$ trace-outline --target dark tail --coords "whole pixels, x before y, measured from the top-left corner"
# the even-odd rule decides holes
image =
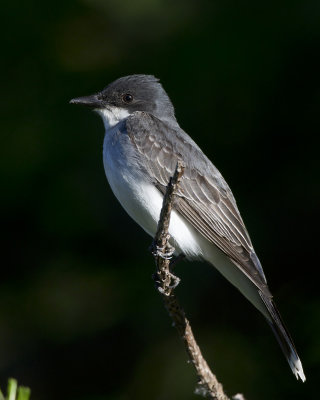
[[[272,329],[281,348],[293,372],[297,379],[301,378],[300,379],[304,382],[306,379],[304,374],[302,365],[292,340],[289,333],[285,327],[279,312],[276,307],[272,299],[259,291],[259,293],[267,309],[271,319],[267,319],[267,320]]]

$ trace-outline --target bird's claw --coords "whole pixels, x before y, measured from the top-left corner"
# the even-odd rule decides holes
[[[174,253],[175,252],[175,248],[168,243],[167,244],[166,246],[162,247],[158,246],[157,244],[153,243],[151,246],[151,251],[153,256],[158,256],[166,260],[171,260]]]
[[[178,286],[180,282],[180,278],[173,274],[173,273],[166,271],[165,276],[164,278],[161,278],[158,273],[153,275],[153,279],[155,280],[157,289],[161,294],[168,296],[170,295],[172,290],[173,290]]]

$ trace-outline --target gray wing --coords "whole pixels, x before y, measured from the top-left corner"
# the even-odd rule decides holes
[[[173,175],[178,159],[183,161],[186,166],[176,198],[175,209],[195,227],[207,240],[214,244],[231,259],[234,264],[261,290],[269,294],[261,265],[255,253],[249,236],[238,210],[235,200],[229,187],[219,172],[191,138],[178,127],[169,126],[152,115],[142,112],[135,112],[126,121],[126,131],[132,142],[141,155],[141,159],[154,185],[164,194],[169,178]]]

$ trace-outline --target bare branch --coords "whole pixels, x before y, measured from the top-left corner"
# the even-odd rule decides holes
[[[170,270],[171,259],[174,249],[169,243],[170,236],[168,232],[175,193],[184,172],[184,166],[182,162],[178,161],[174,175],[169,181],[164,199],[157,230],[153,244],[153,254],[155,258],[157,268],[155,278],[157,283],[158,289],[161,294],[168,312],[184,344],[190,360],[196,370],[198,378],[198,384],[195,393],[212,400],[230,400],[223,390],[224,389],[210,369],[206,361],[202,355],[201,351],[195,339],[189,322],[174,293],[174,289],[180,280],[172,274]],[[236,395],[233,399],[244,399],[242,395]]]

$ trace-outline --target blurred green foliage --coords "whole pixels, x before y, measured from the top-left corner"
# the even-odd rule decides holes
[[[29,400],[31,392],[29,388],[21,386],[18,386],[16,379],[10,378],[8,381],[7,394],[5,398],[3,394],[0,389],[0,400]]]
[[[2,188],[1,205],[3,234],[0,291],[0,385],[4,385],[10,375],[32,388],[36,400],[61,400],[194,399],[195,375],[150,279],[155,266],[148,250],[151,240],[127,216],[113,196],[105,178],[102,163],[103,125],[95,114],[68,105],[69,98],[93,93],[124,74],[151,73],[160,78],[175,106],[179,124],[193,137],[223,174],[232,188],[280,309],[294,338],[305,368],[307,382],[302,384],[295,381],[268,327],[248,302],[210,267],[199,263],[181,263],[175,272],[183,279],[177,291],[205,355],[229,394],[243,392],[248,399],[313,399],[318,393],[320,346],[320,302],[317,273],[318,267],[319,168],[320,36],[320,5],[318,1],[257,1],[159,0],[66,0],[62,2],[41,2],[32,0],[3,3],[2,30],[3,75],[2,142],[0,159]]]

